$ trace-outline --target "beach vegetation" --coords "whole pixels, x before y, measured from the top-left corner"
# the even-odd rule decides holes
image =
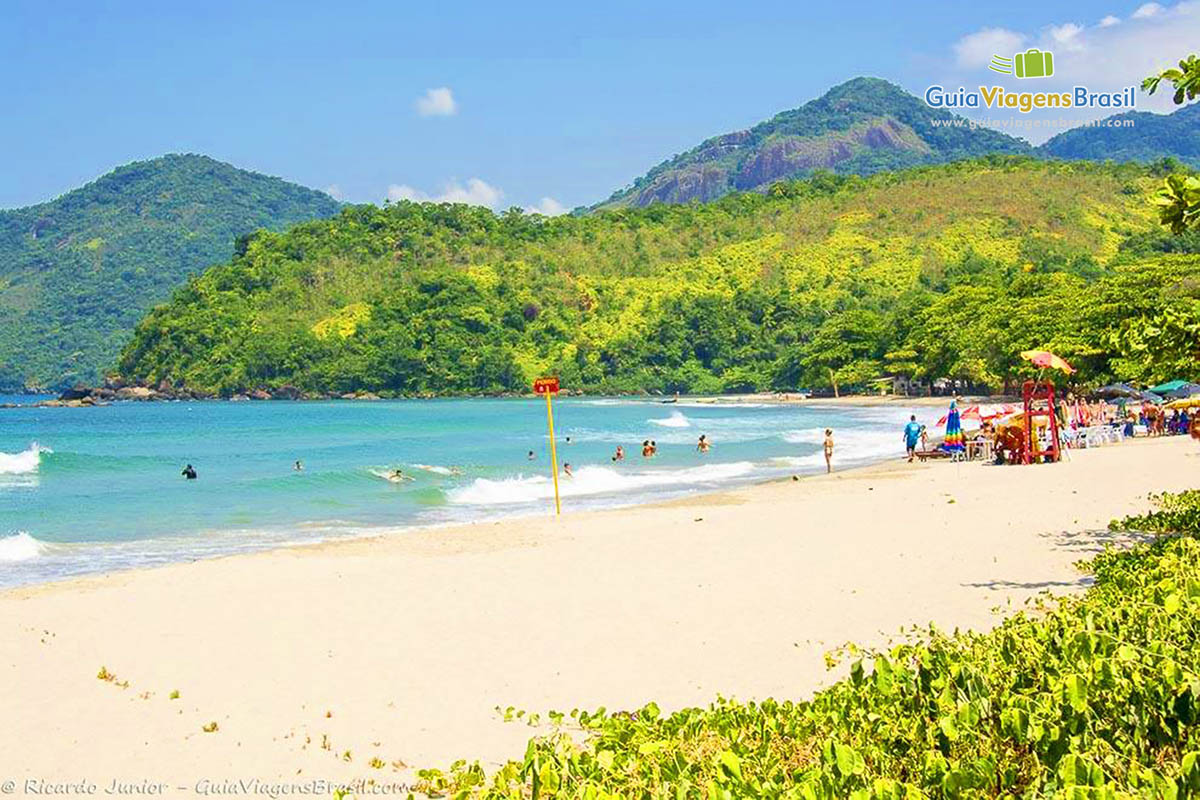
[[[818,388],[860,390],[881,375],[905,375],[926,383],[946,379],[1001,392],[1031,373],[1018,354],[1023,349],[1052,349],[1077,367],[1076,383],[1200,377],[1195,331],[1200,322],[1200,239],[1172,236],[1157,226],[1151,196],[1174,165],[1104,165],[994,156],[868,177],[822,175],[700,205],[657,205],[554,218],[459,205],[406,202],[345,208],[335,217],[247,238],[233,259],[194,278],[141,322],[116,367],[122,378],[151,385],[168,384],[215,396],[286,387],[313,394],[372,392],[382,396],[522,393],[538,375],[557,374],[566,389],[597,393],[676,392],[709,393]]]
[[[1200,792],[1200,495],[1197,491],[1158,496],[1154,511],[1112,523],[1113,530],[1160,534],[1127,550],[1109,549],[1083,565],[1094,581],[1083,594],[1043,597],[987,633],[945,632],[932,627],[886,648],[848,648],[848,675],[807,701],[718,699],[712,706],[665,713],[652,703],[631,712],[573,712],[558,730],[530,740],[525,754],[489,773],[473,761],[420,771],[421,788],[438,795],[485,798],[567,797],[572,798],[905,798],[942,797],[1187,798]]]

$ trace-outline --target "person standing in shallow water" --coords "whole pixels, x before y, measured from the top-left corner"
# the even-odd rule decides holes
[[[831,462],[834,449],[833,429],[826,428],[823,446],[824,455],[827,466],[827,473],[831,473],[832,469]]]
[[[193,466],[189,462],[180,474],[188,480],[194,480],[198,477],[196,471]]]

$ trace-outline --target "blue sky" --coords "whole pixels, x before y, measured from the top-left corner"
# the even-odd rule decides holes
[[[995,80],[976,61],[994,47],[1052,46],[1061,72],[1099,83],[1127,85],[1184,48],[1200,44],[1200,3],[1077,2],[931,3],[860,2],[514,3],[306,2],[32,2],[9,0],[0,9],[0,52],[5,78],[0,84],[0,208],[47,200],[123,163],[171,152],[196,152],[331,192],[346,200],[379,202],[388,196],[447,198],[554,210],[598,201],[657,163],[713,134],[739,129],[818,96],[831,85],[862,74],[885,77],[918,94],[931,82]]]

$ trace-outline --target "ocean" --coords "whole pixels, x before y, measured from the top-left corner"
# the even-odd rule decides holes
[[[539,399],[447,399],[362,402],[202,402],[120,403],[102,408],[0,408],[0,587],[36,583],[67,577],[311,542],[502,517],[553,513],[545,403]],[[635,504],[825,469],[820,447],[825,426],[835,429],[835,467],[843,468],[903,455],[901,431],[910,412],[931,426],[941,409],[853,408],[812,404],[659,402],[639,399],[567,398],[555,401],[559,462],[569,462],[575,477],[560,479],[564,512]],[[655,439],[659,455],[643,460],[641,442]],[[698,453],[695,444],[702,433],[713,443],[710,453]],[[397,484],[386,477],[397,468],[413,478]],[[185,481],[180,472],[190,462],[199,478]],[[611,461],[616,445],[626,448],[625,462]],[[0,402],[28,402],[29,398],[0,397]]]

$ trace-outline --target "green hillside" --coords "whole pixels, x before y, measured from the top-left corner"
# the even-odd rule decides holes
[[[501,215],[476,207],[410,203],[346,208],[336,217],[250,238],[231,263],[207,270],[143,320],[119,362],[122,377],[216,393],[288,386],[315,393],[369,390],[385,394],[520,392],[538,374],[557,373],[567,388],[609,392],[745,390],[858,383],[885,373],[958,378],[997,387],[1025,373],[1018,350],[1048,346],[1079,363],[1081,380],[1118,377],[1150,379],[1178,367],[1194,377],[1200,360],[1190,326],[1200,326],[1195,239],[1173,239],[1158,229],[1147,196],[1162,179],[1152,168],[994,158],[860,178],[827,175],[693,206],[662,205],[554,219],[512,211]]]
[[[599,208],[711,200],[733,191],[763,190],[777,181],[801,177],[822,169],[841,174],[869,174],[923,164],[942,163],[990,154],[1020,154],[1032,152],[1028,143],[1000,132],[967,127],[935,126],[933,121],[960,117],[945,111],[931,109],[921,100],[883,79],[858,77],[830,89],[826,94],[796,109],[783,112],[747,130],[717,136],[684,153],[663,162],[601,204]]]
[[[1108,118],[1113,121],[1131,121],[1133,127],[1097,126],[1079,127],[1056,135],[1040,147],[1039,151],[1054,157],[1066,159],[1077,159],[1149,162],[1170,157],[1195,167],[1200,166],[1200,102],[1168,114],[1155,114],[1143,112],[1129,112]]]
[[[232,256],[236,237],[261,228],[281,229],[293,223],[334,214],[339,204],[322,193],[196,155],[172,155],[129,164],[48,203],[0,212],[0,388],[49,387],[96,379],[113,361],[148,308],[164,300],[192,274]]]

